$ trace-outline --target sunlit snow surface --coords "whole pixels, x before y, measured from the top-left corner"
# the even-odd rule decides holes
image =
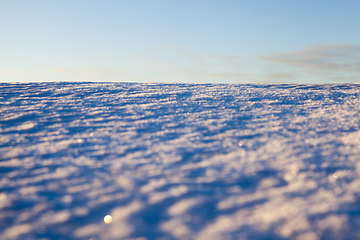
[[[125,83],[37,83],[33,84],[0,84],[0,239],[228,239],[360,239],[360,99],[360,85],[234,85],[212,84],[147,84]],[[104,221],[105,215],[110,215],[113,221],[107,225]]]

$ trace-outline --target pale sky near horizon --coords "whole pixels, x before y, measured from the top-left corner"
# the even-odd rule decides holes
[[[157,82],[226,83],[311,83],[360,82],[360,0],[227,0],[223,1],[187,0],[176,1],[154,0],[111,0],[105,1],[83,0],[64,0],[60,1],[38,0],[0,0],[0,82],[67,81]]]

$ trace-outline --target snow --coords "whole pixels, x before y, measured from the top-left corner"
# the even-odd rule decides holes
[[[29,83],[13,84],[1,83],[0,91],[0,239],[237,239],[359,239],[360,233],[360,129],[360,84],[324,84],[320,85],[282,84],[273,85],[189,84],[87,83]],[[107,224],[103,220],[106,215],[112,216],[112,222]]]

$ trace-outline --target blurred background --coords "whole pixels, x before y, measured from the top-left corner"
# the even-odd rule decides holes
[[[154,82],[225,83],[324,83],[359,82],[360,70],[360,32],[358,26],[360,19],[360,0],[308,0],[298,1],[276,0],[229,0],[225,1],[193,0],[172,1],[158,0],[117,1],[113,0],[104,1],[82,0],[73,1],[19,0],[0,0],[0,82],[77,81]]]

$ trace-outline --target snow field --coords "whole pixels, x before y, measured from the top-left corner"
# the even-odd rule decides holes
[[[27,84],[0,84],[0,239],[241,239],[360,239],[360,160],[359,102],[360,84],[300,85],[171,84],[103,83],[31,83]],[[103,221],[108,214],[112,218],[108,224]]]

